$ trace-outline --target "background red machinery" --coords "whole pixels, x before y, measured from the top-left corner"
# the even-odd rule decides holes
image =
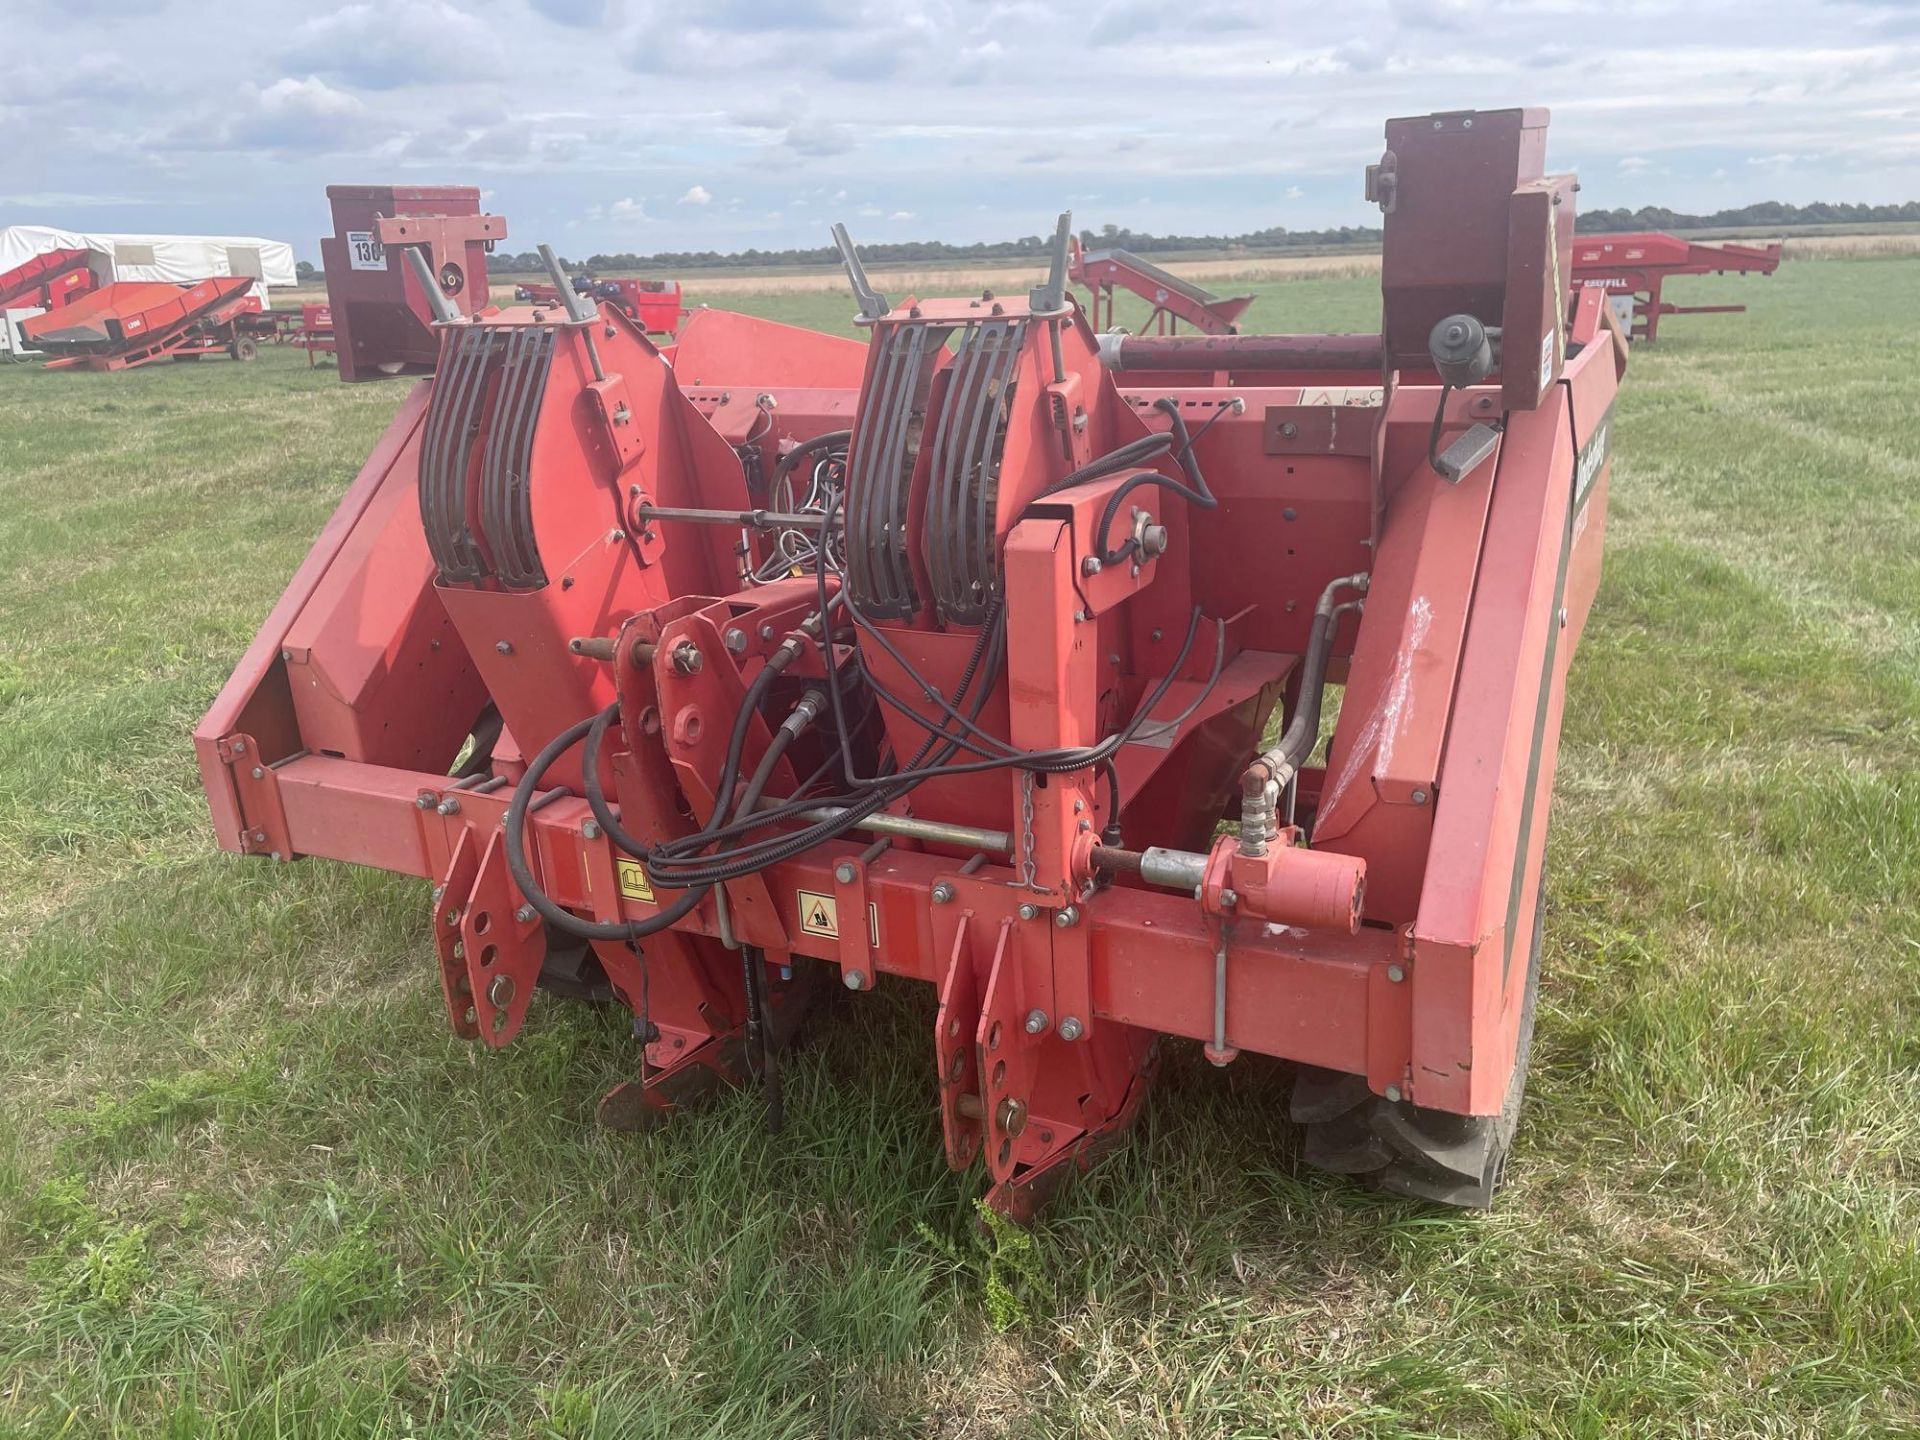
[[[221,352],[241,361],[254,359],[258,340],[248,321],[263,317],[252,277],[215,277],[187,285],[156,281],[116,281],[72,299],[59,308],[23,321],[20,329],[28,344],[49,356],[48,369],[84,367],[104,371],[124,370],[165,359],[195,358]]]
[[[1147,320],[1137,328],[1140,333],[1175,334],[1182,324],[1206,334],[1236,333],[1239,321],[1255,297],[1249,294],[1224,298],[1118,247],[1087,253],[1076,236],[1070,244],[1069,279],[1090,291],[1089,319],[1095,331],[1111,331],[1117,323],[1115,304],[1119,290],[1144,298],[1151,307]]]
[[[1430,1200],[1485,1205],[1500,1178],[1521,1099],[1537,979],[1546,832],[1566,674],[1599,580],[1613,405],[1627,349],[1602,292],[1570,289],[1574,181],[1544,172],[1546,112],[1512,110],[1394,120],[1368,189],[1385,211],[1382,330],[1370,335],[1096,336],[1067,291],[1069,217],[1062,216],[1049,280],[1028,295],[886,300],[837,226],[868,345],[709,309],[688,318],[670,361],[621,310],[584,301],[461,318],[441,296],[436,375],[414,389],[194,736],[220,845],[277,861],[325,855],[422,877],[451,1028],[490,1047],[513,1040],[544,971],[598,975],[635,1014],[638,1075],[600,1101],[608,1124],[646,1125],[734,1083],[757,1081],[778,1124],[782,1044],[825,975],[858,995],[912,979],[932,986],[927,1070],[950,1163],[985,1166],[989,1203],[1018,1216],[1119,1137],[1148,1094],[1163,1036],[1191,1038],[1220,1066],[1249,1050],[1299,1065],[1293,1104],[1311,1163]],[[1327,686],[1345,687],[1326,763],[1312,759]]]
[[[1662,299],[1665,280],[1678,276],[1735,273],[1773,274],[1783,255],[1781,243],[1757,246],[1695,242],[1658,232],[1576,237],[1572,267],[1577,284],[1620,297],[1632,338],[1655,341],[1662,316],[1745,312],[1745,305],[1680,306]]]
[[[341,379],[351,381],[430,373],[439,355],[439,338],[432,329],[437,315],[446,312],[467,316],[491,310],[485,257],[508,232],[503,217],[482,213],[478,188],[463,186],[329,186],[327,193],[336,232],[320,242]],[[426,260],[425,271],[396,257],[411,250]]]
[[[648,333],[670,337],[677,329],[685,312],[682,288],[678,282],[622,277],[601,279],[580,275],[571,278],[572,290],[596,302],[605,301],[613,304]],[[529,282],[515,287],[515,299],[523,303],[559,305],[559,290],[551,283]]]
[[[39,254],[0,274],[0,310],[31,307],[51,311],[78,299],[97,288],[100,282],[93,268],[94,252],[83,249],[58,249]]]

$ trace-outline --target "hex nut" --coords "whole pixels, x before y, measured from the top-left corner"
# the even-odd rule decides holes
[[[1058,1033],[1061,1039],[1069,1042],[1076,1041],[1084,1032],[1083,1024],[1077,1017],[1067,1016],[1060,1021],[1058,1028]]]
[[[703,657],[698,647],[692,641],[682,641],[673,648],[672,659],[675,670],[683,676],[691,676],[700,672],[703,665]]]
[[[1039,915],[1039,907],[1031,902],[1021,903],[1018,909],[1019,917],[1023,920],[1031,921]]]
[[[1057,911],[1054,917],[1054,922],[1058,928],[1070,928],[1078,922],[1079,913],[1076,907],[1069,905]]]
[[[724,632],[723,639],[726,649],[732,654],[743,654],[748,647],[748,637],[745,631],[739,627],[730,627]]]
[[[846,971],[843,976],[843,982],[849,990],[861,990],[865,988],[866,978],[863,971],[855,969]]]
[[[1024,1028],[1028,1034],[1035,1035],[1042,1033],[1048,1028],[1049,1018],[1044,1010],[1036,1008],[1029,1011],[1024,1022]]]
[[[939,881],[932,887],[931,898],[935,904],[948,904],[956,897],[954,887],[947,881]]]
[[[835,879],[841,884],[853,884],[857,876],[857,871],[852,863],[842,861],[835,868]]]

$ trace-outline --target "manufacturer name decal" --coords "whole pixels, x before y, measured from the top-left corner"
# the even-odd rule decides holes
[[[1578,453],[1575,466],[1573,503],[1576,509],[1582,506],[1610,453],[1610,443],[1612,412],[1611,407]]]

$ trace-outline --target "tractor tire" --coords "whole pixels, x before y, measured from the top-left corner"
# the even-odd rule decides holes
[[[1291,1097],[1291,1117],[1305,1128],[1304,1160],[1317,1169],[1352,1176],[1381,1191],[1450,1206],[1487,1209],[1501,1186],[1524,1095],[1534,1026],[1544,925],[1544,879],[1532,938],[1513,1071],[1500,1114],[1486,1117],[1465,1116],[1390,1100],[1372,1093],[1365,1077],[1301,1065]]]
[[[537,982],[538,988],[563,999],[595,1004],[611,1002],[614,997],[612,986],[591,947],[585,942],[565,935],[549,926],[547,932],[548,948]]]
[[[243,335],[235,338],[228,347],[231,358],[237,361],[246,362],[257,359],[258,345],[256,340],[250,336]]]

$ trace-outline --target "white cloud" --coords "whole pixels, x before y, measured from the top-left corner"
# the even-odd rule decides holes
[[[906,210],[897,210],[886,216],[890,222],[901,222],[910,221],[915,218],[914,212]]]
[[[1629,25],[1606,0],[1379,0],[1354,6],[1279,7],[1266,0],[1092,0],[1078,7],[1005,0],[718,0],[702,7],[627,0],[258,0],[221,13],[221,45],[249,60],[238,83],[206,85],[203,34],[181,23],[188,7],[121,0],[36,0],[6,10],[10,53],[73,57],[12,76],[0,124],[33,142],[0,147],[0,201],[69,190],[93,198],[34,207],[44,218],[106,229],[232,229],[289,235],[311,259],[330,181],[485,185],[518,246],[563,233],[582,251],[648,248],[727,249],[821,243],[817,215],[869,209],[862,222],[900,238],[989,239],[1040,233],[1066,204],[1081,224],[1206,233],[1378,222],[1359,195],[1359,169],[1380,153],[1385,118],[1480,103],[1550,106],[1549,166],[1582,171],[1582,207],[1707,206],[1769,199],[1899,201],[1920,197],[1920,27],[1885,23],[1909,4],[1833,0],[1810,27],[1805,6],[1749,5],[1729,30],[1726,7],[1628,0]],[[1171,75],[1197,76],[1172,108],[1115,103],[1115,96],[1154,96]],[[1097,41],[1097,62],[1056,67],[1041,86],[1022,71],[1033,55],[1084,56]],[[610,60],[612,81],[591,86],[580,78]],[[116,7],[103,41],[100,6]]]

